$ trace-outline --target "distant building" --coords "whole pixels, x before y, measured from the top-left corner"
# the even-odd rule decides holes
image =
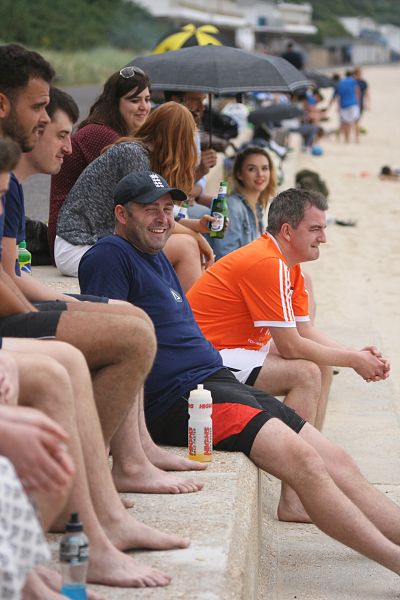
[[[324,46],[328,51],[330,64],[335,65],[351,65],[374,64],[380,64],[390,62],[390,50],[387,44],[372,39],[360,37],[360,38],[331,37],[324,40]]]
[[[209,23],[215,25],[226,38],[233,43],[235,43],[237,30],[243,28],[244,30],[248,29],[247,20],[235,0],[140,0],[140,4],[144,7],[157,19],[170,25],[171,29],[178,28],[186,24],[191,23],[198,25]],[[250,44],[253,40],[253,36],[250,29]]]
[[[378,45],[387,47],[385,51],[374,51],[370,50],[369,54],[373,53],[376,59],[372,62],[386,62],[387,60],[394,59],[398,60],[400,57],[400,28],[391,24],[379,24],[369,18],[363,17],[340,17],[340,21],[347,31],[355,37],[365,41],[368,40]],[[382,54],[386,58],[380,61],[377,57],[382,58]]]
[[[288,39],[300,43],[318,31],[312,23],[312,8],[310,3],[297,4],[286,2],[279,3],[257,0],[140,0],[141,4],[156,18],[170,25],[171,29],[178,28],[188,23],[199,25],[209,23],[214,24],[228,40],[240,47],[249,50],[260,49],[279,54],[283,51]]]
[[[254,32],[255,46],[257,49],[278,54],[282,53],[289,39],[301,44],[311,36],[317,33],[317,29],[312,23],[312,7],[310,3],[297,4],[286,2],[282,2],[278,3],[258,0],[238,0],[238,4],[242,9],[248,21]]]

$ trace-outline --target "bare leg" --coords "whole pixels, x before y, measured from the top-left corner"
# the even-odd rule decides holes
[[[321,375],[321,390],[319,399],[318,403],[317,412],[315,419],[314,426],[320,431],[322,430],[326,415],[327,406],[329,398],[330,391],[333,375],[333,371],[332,367],[328,366],[319,366],[320,371]]]
[[[316,364],[309,361],[300,359],[288,360],[283,358],[277,353],[270,352],[267,356],[255,382],[254,387],[274,396],[285,396],[284,403],[295,410],[302,417],[309,422],[314,423],[321,391],[321,373],[319,368]]]
[[[203,484],[188,480],[183,480],[169,473],[163,471],[150,462],[143,448],[139,428],[142,399],[132,409],[112,439],[111,447],[113,458],[113,479],[119,492],[128,492],[132,491],[148,493],[187,493],[202,490]]]
[[[168,471],[182,471],[193,470],[197,471],[206,469],[208,465],[207,464],[187,459],[166,450],[155,444],[150,435],[146,425],[144,416],[143,395],[140,401],[139,418],[139,426],[141,442],[146,455],[152,464],[161,469]]]
[[[250,455],[255,464],[286,482],[294,488],[314,523],[326,534],[400,575],[400,547],[388,539],[351,499],[342,492],[332,479],[322,457],[318,453],[320,449],[325,448],[325,441],[321,434],[307,423],[298,436],[277,419],[271,419],[262,428],[256,436]],[[371,491],[369,485],[365,484],[364,492],[374,496],[364,501],[377,518],[377,513],[384,513],[389,501],[381,495]],[[354,471],[347,460],[346,462],[336,466],[337,476],[346,481],[353,495],[358,495],[351,482]],[[400,509],[391,503],[391,524],[399,533]],[[338,458],[337,454],[330,459],[330,453],[327,448],[329,459],[334,462]],[[355,489],[360,482],[356,480],[354,484]],[[375,502],[375,510],[369,505]]]
[[[202,273],[201,259],[198,245],[196,239],[192,236],[188,234],[173,234],[169,239],[164,247],[164,251],[174,268],[178,278],[184,291],[187,292],[201,275]]]
[[[136,395],[138,394],[151,367],[156,348],[154,333],[145,320],[139,317],[110,312],[114,308],[117,312],[119,305],[97,309],[91,304],[82,303],[84,310],[71,309],[62,314],[56,332],[57,339],[68,342],[83,352],[92,375],[93,388],[97,407],[103,428],[104,438],[107,446],[124,417],[128,412]]]
[[[253,386],[275,396],[285,395],[284,403],[294,409],[301,416],[310,423],[315,423],[321,399],[321,372],[318,366],[314,363],[300,359],[296,360],[286,360],[276,353],[270,351]],[[278,510],[278,519],[282,521],[297,522],[311,522],[297,495],[288,485],[283,482]]]
[[[92,547],[88,575],[88,581],[124,587],[151,587],[168,584],[171,578],[158,571],[141,565],[128,556],[120,552],[118,548],[145,546],[143,539],[153,548],[180,547],[187,545],[187,540],[178,537],[160,533],[153,529],[140,524],[129,516],[122,506],[113,484],[104,451],[104,444],[90,386],[90,376],[82,356],[77,350],[59,342],[7,339],[9,350],[17,350],[16,363],[24,367],[24,361],[29,365],[30,356],[23,353],[24,351],[51,354],[64,364],[65,368],[58,364],[58,379],[65,378],[65,384],[59,393],[50,397],[45,394],[35,401],[35,406],[59,422],[70,435],[70,451],[76,466],[76,477],[67,511],[79,511]],[[21,372],[27,375],[21,378],[21,402],[27,405],[32,405],[31,380],[29,369],[22,368]],[[86,474],[79,433],[83,441],[86,461],[89,467]],[[76,426],[78,422],[79,432]]]
[[[300,432],[300,436],[315,448],[324,461],[326,468],[337,485],[383,534],[395,543],[400,545],[400,508],[386,496],[369,483],[361,473],[354,460],[343,450],[318,433],[315,429],[308,425]]]

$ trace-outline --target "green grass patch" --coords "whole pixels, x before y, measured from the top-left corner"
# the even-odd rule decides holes
[[[57,76],[55,81],[56,85],[65,86],[71,86],[95,83],[104,83],[107,78],[114,72],[121,68],[141,53],[127,50],[121,50],[110,47],[101,47],[87,50],[72,52],[41,49],[37,50],[51,63],[56,72]]]

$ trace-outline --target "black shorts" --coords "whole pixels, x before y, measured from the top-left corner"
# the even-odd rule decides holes
[[[202,382],[205,388],[211,391],[213,402],[212,416],[213,426],[213,447],[218,450],[233,451],[240,451],[249,456],[256,435],[266,422],[272,418],[277,418],[298,434],[306,422],[296,412],[272,396],[244,384],[239,383],[229,369],[223,368]],[[186,397],[180,397],[173,406],[153,422],[148,424],[148,428],[155,442],[168,445],[187,446],[188,442],[188,406]]]
[[[58,323],[62,313],[68,309],[68,303],[63,301],[53,300],[48,301],[36,302],[33,303],[39,312],[24,313],[0,318],[0,336],[7,337],[44,339],[42,338],[55,338]],[[75,297],[81,300],[86,300],[104,303],[108,302],[108,298],[102,297],[82,295],[76,294]]]
[[[0,318],[0,336],[6,337],[27,338],[54,338],[55,336],[59,320],[63,310],[44,310],[39,312],[34,312],[12,315]]]

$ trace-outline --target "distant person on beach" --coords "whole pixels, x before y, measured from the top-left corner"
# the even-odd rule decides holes
[[[298,50],[296,50],[293,42],[288,42],[286,48],[285,52],[281,54],[281,57],[288,61],[295,67],[301,71],[304,67],[304,58],[302,53]]]
[[[91,107],[88,116],[79,125],[76,132],[72,136],[72,153],[65,156],[60,172],[52,176],[50,198],[48,232],[49,249],[52,256],[54,255],[54,245],[58,215],[66,197],[81,173],[92,161],[100,155],[104,148],[115,142],[119,137],[134,134],[145,121],[150,112],[151,107],[150,96],[150,82],[148,76],[140,69],[136,67],[126,67],[111,75],[104,85],[102,92]]]
[[[381,168],[381,170],[379,176],[382,180],[400,181],[400,168],[391,168],[390,166],[386,165]]]
[[[174,226],[171,188],[157,173],[137,172],[124,177],[116,187],[114,197],[116,225],[115,234],[101,239],[84,255],[80,267],[80,282],[84,293],[107,293],[141,306],[153,320],[158,340],[158,353],[146,385],[145,398],[146,416],[151,433],[158,442],[175,445],[186,446],[188,439],[188,395],[199,383],[212,392],[213,400],[214,448],[226,451],[243,452],[260,468],[281,479],[298,493],[294,505],[284,505],[284,495],[279,501],[278,514],[281,520],[293,520],[297,511],[328,535],[400,575],[400,509],[389,498],[367,482],[350,456],[323,436],[313,427],[288,407],[265,393],[240,383],[228,369],[223,367],[220,355],[204,337],[198,327],[175,273],[162,249]],[[376,357],[375,369],[371,369],[370,376],[382,378],[387,371],[386,362]],[[307,241],[311,234],[306,234],[302,246],[315,256],[316,248]]]
[[[340,133],[347,144],[353,135],[355,141],[359,142],[359,130],[357,124],[360,117],[360,88],[356,81],[352,71],[347,71],[344,78],[340,79],[335,89],[334,94],[330,102],[330,106],[336,100],[338,105],[340,124]]]
[[[356,81],[360,91],[359,95],[360,117],[361,118],[363,114],[364,110],[370,110],[370,91],[368,83],[363,79],[361,67],[357,67],[354,69],[353,76]]]

